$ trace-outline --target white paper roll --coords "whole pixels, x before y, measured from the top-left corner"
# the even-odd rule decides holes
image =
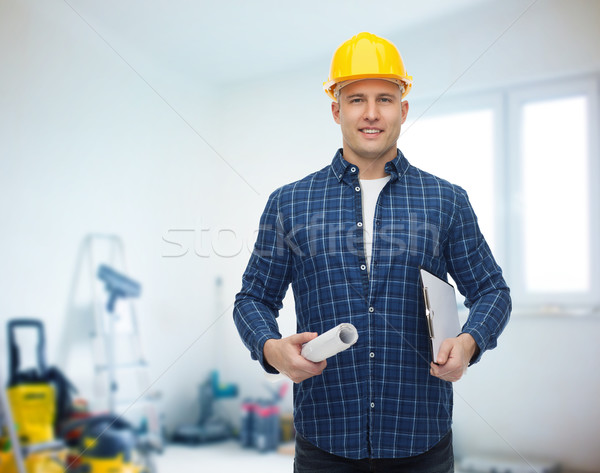
[[[342,323],[303,345],[301,353],[302,356],[312,362],[320,362],[346,349],[355,344],[358,339],[358,333],[355,327],[349,323]]]

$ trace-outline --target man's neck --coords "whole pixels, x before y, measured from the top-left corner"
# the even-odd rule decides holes
[[[385,170],[386,163],[392,160],[396,157],[397,153],[396,148],[387,153],[377,158],[366,158],[357,155],[350,150],[344,149],[344,159],[350,163],[356,165],[359,169],[360,172],[359,177],[366,180],[376,179],[385,177],[389,174]]]

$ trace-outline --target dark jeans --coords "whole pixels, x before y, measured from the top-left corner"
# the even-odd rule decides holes
[[[314,446],[300,435],[296,433],[296,444],[294,464],[294,473],[342,473],[365,472],[408,473],[454,473],[454,460],[452,444],[452,432],[450,431],[440,442],[427,452],[413,457],[393,459],[367,459],[354,460],[337,456],[324,451]]]

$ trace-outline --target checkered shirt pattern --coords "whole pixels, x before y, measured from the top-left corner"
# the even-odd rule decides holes
[[[481,232],[465,191],[459,187],[410,165],[401,152],[384,167],[391,178],[379,195],[373,222],[362,222],[359,170],[343,158],[342,150],[338,150],[331,164],[299,181],[283,186],[271,194],[261,219],[257,240],[234,305],[234,319],[241,338],[255,359],[269,372],[276,372],[263,358],[263,345],[269,338],[281,338],[276,319],[290,283],[294,296],[298,333],[307,331],[322,333],[343,322],[350,322],[358,329],[359,339],[353,347],[329,359],[323,374],[294,385],[294,418],[297,431],[316,446],[331,453],[348,458],[397,458],[418,455],[432,448],[452,427],[453,384],[429,375],[430,345],[419,276],[419,266],[444,279],[449,272],[464,296],[469,315],[462,331],[473,336],[479,348],[478,360],[485,351],[496,346],[498,336],[508,322],[511,306],[509,290]],[[366,271],[362,225],[373,225],[373,246],[370,274]]]

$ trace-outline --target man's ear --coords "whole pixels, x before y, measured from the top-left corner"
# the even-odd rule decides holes
[[[401,124],[405,124],[404,123],[406,120],[409,108],[409,103],[406,101],[402,101],[401,104],[401,109],[402,115],[401,120]]]
[[[337,124],[340,124],[340,107],[339,103],[335,102],[331,102],[331,109],[334,120]]]

